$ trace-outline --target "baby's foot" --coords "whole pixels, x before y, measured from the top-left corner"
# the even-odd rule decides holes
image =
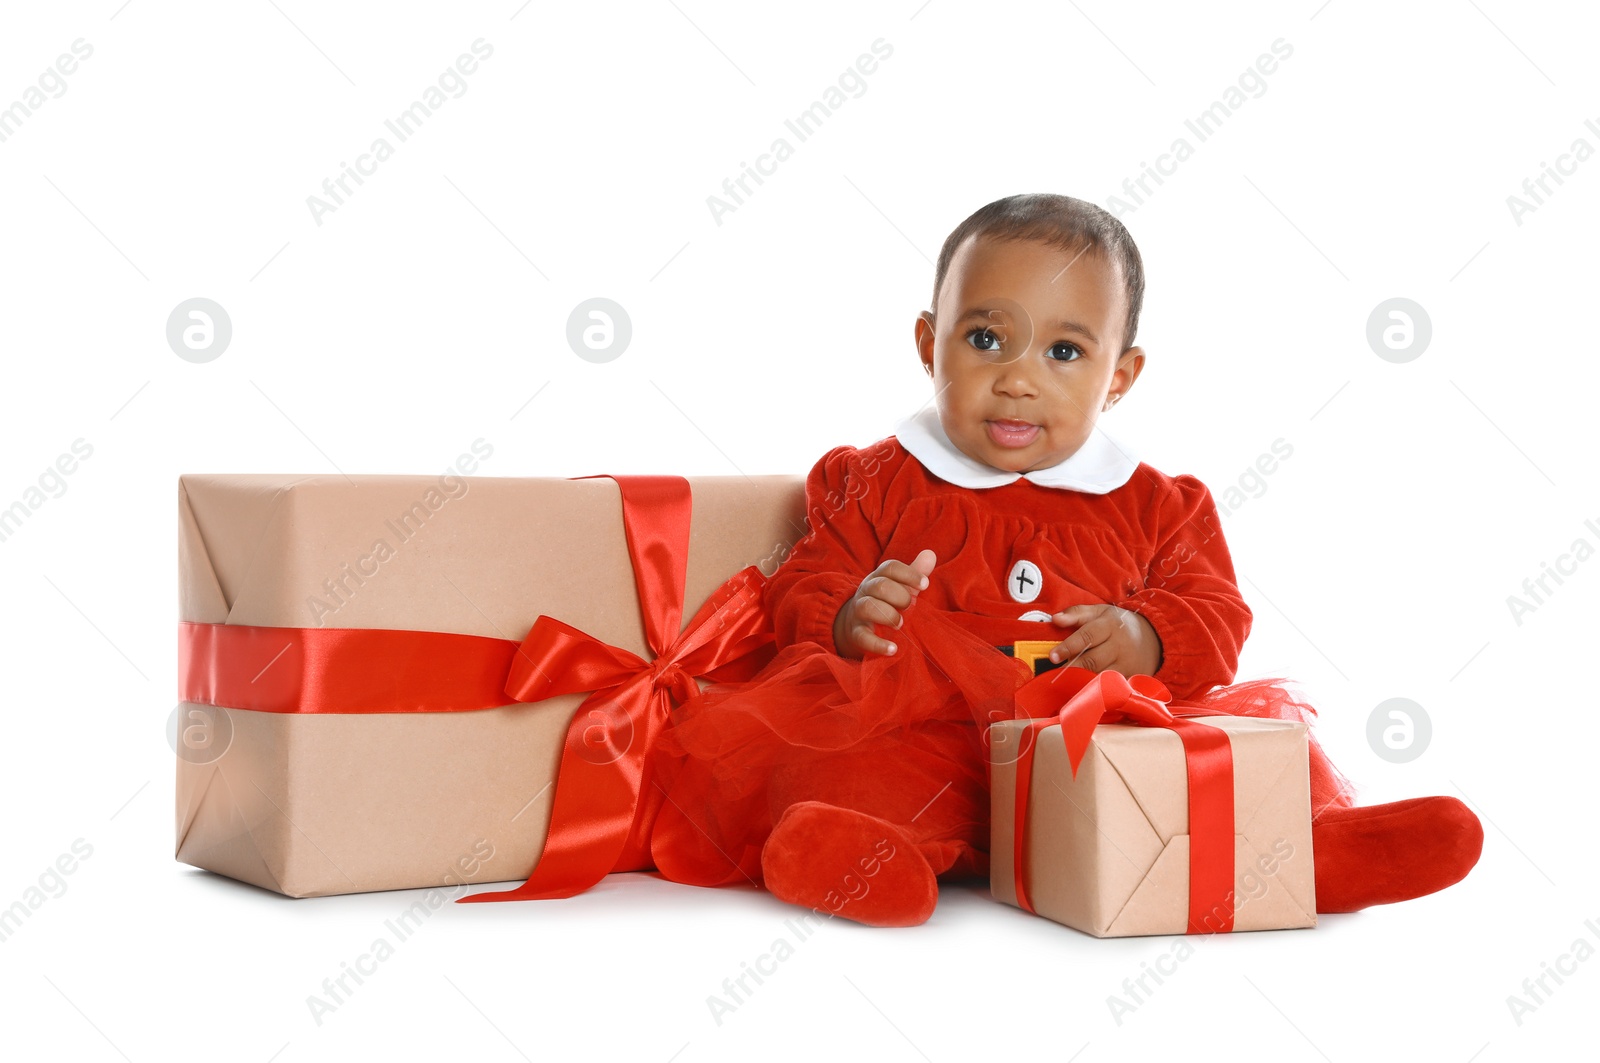
[[[913,926],[927,921],[937,904],[938,890],[935,874],[924,856],[900,828],[878,817],[817,801],[802,801],[789,806],[778,820],[762,849],[761,864],[765,887],[781,900],[814,909],[819,915],[837,915],[872,926]]]
[[[1340,913],[1427,895],[1460,881],[1478,861],[1484,836],[1479,820],[1464,803],[1452,797],[1436,795],[1365,807],[1329,807],[1315,819],[1312,829],[1316,903],[1318,913]]]

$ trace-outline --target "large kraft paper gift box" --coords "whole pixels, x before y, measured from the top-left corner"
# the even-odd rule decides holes
[[[619,489],[622,479],[686,481],[693,506],[682,505],[688,548],[681,572],[683,629],[712,594],[750,566],[775,567],[777,555],[804,532],[803,476],[527,478],[238,474],[179,477],[180,685],[193,699],[178,706],[175,857],[182,862],[294,897],[526,879],[544,850],[569,723],[586,695],[575,691],[537,701],[504,696],[498,675],[483,681],[498,697],[474,711],[272,711],[207,707],[216,671],[234,672],[235,705],[277,680],[303,699],[308,691],[356,681],[403,702],[407,692],[386,690],[381,660],[363,675],[343,664],[332,677],[315,640],[393,632],[444,632],[500,654],[523,639],[543,614],[621,650],[652,660]],[[306,629],[292,654],[272,657],[280,630]],[[208,659],[185,637],[215,640]],[[654,565],[667,565],[663,550],[640,547]]]
[[[1018,692],[1019,718],[991,724],[991,891],[994,898],[1098,937],[1180,934],[1312,927],[1316,926],[1306,726],[1301,722],[1228,715],[1185,715],[1179,706],[1166,707],[1165,687],[1153,678],[1072,668],[1047,671]],[[1191,850],[1191,823],[1203,820],[1206,840]],[[1191,785],[1209,771],[1202,794]],[[1199,869],[1190,860],[1197,854],[1211,863]],[[1190,804],[1197,799],[1216,806],[1202,809]],[[1214,748],[1189,750],[1190,741]],[[1019,798],[1019,778],[1028,786]]]

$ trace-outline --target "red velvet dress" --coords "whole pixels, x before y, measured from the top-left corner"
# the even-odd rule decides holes
[[[987,723],[1012,717],[1011,697],[1030,673],[995,647],[1025,639],[1061,641],[1074,630],[1050,623],[1049,615],[1077,604],[1111,603],[1144,615],[1160,637],[1164,657],[1156,675],[1180,703],[1233,713],[1310,721],[1315,713],[1280,679],[1229,685],[1252,617],[1239,592],[1213,500],[1205,484],[1189,475],[1169,476],[1125,455],[1123,471],[1083,491],[973,465],[957,470],[946,438],[943,453],[932,452],[927,417],[916,449],[953,479],[998,485],[972,488],[937,476],[902,443],[910,427],[867,448],[837,447],[822,457],[806,478],[808,534],[797,543],[764,588],[779,651],[759,675],[743,683],[712,686],[677,709],[652,758],[653,775],[667,793],[651,842],[657,868],[670,880],[709,886],[761,880],[761,848],[777,819],[795,801],[818,800],[875,815],[902,827],[942,880],[988,874],[989,821]],[[840,658],[832,639],[833,619],[869,573],[887,558],[909,562],[924,548],[937,554],[929,586],[905,612],[901,629],[877,628],[900,647],[895,654]],[[1351,804],[1346,785],[1313,738],[1311,742],[1311,808]]]

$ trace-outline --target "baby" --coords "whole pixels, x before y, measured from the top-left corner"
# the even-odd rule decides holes
[[[1132,389],[1146,362],[1135,338],[1143,295],[1142,258],[1122,223],[1092,203],[1040,193],[1002,198],[971,215],[944,241],[929,309],[914,322],[917,353],[934,386],[933,401],[870,448],[836,447],[807,475],[808,532],[763,589],[780,650],[759,675],[743,683],[712,686],[678,709],[656,752],[657,781],[669,795],[651,838],[656,867],[669,879],[711,886],[749,881],[794,904],[872,925],[916,925],[934,911],[939,882],[988,874],[988,722],[1012,717],[1014,691],[1038,672],[1065,665],[1154,676],[1169,688],[1178,707],[1310,721],[1315,712],[1278,679],[1231,684],[1252,616],[1240,593],[1210,491],[1192,475],[1169,476],[1140,461],[1096,422]],[[1315,885],[1319,912],[1343,912],[1432,893],[1461,879],[1478,859],[1483,835],[1476,816],[1454,797],[1431,797],[1361,808],[1313,736],[1310,751]],[[1016,653],[1017,642],[1053,642],[1046,658]]]

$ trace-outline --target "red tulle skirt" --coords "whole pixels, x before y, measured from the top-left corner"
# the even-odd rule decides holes
[[[666,793],[650,840],[655,867],[669,880],[705,886],[761,881],[760,850],[778,818],[793,803],[812,799],[864,812],[895,823],[913,840],[942,881],[988,875],[989,819],[987,725],[1013,716],[1013,693],[1030,678],[1016,661],[962,623],[962,615],[921,602],[905,612],[901,629],[877,628],[899,646],[897,653],[850,660],[809,641],[785,647],[755,676],[744,682],[712,685],[678,708],[652,753],[650,776]],[[1170,704],[1227,713],[1313,722],[1316,712],[1282,679],[1261,679],[1214,689],[1201,697]],[[1348,781],[1334,768],[1313,736],[1309,742],[1312,810],[1353,803]],[[1015,638],[1040,638],[1040,624],[1025,621]]]

